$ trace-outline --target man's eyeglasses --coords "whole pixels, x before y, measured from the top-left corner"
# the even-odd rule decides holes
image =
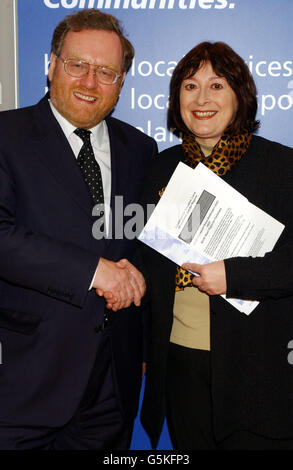
[[[75,59],[69,59],[71,58],[64,59],[60,56],[59,56],[64,65],[64,71],[68,74],[76,78],[80,78],[88,74],[91,66],[95,67],[94,75],[97,77],[98,83],[110,85],[116,83],[118,79],[122,76],[111,69],[106,67],[88,63],[81,60]]]

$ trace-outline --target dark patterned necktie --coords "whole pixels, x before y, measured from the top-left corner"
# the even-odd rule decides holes
[[[96,204],[103,204],[104,200],[102,178],[100,167],[97,161],[96,161],[91,143],[90,138],[91,131],[82,128],[78,128],[73,132],[77,135],[83,140],[83,144],[77,158],[77,163],[78,163],[83,174],[85,180],[89,188],[90,193],[93,199]]]

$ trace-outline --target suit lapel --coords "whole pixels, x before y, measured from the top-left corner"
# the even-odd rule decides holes
[[[113,210],[115,195],[125,195],[129,193],[129,184],[133,183],[133,174],[131,173],[133,165],[132,163],[133,155],[130,149],[128,139],[126,132],[122,132],[119,125],[113,118],[106,118],[106,121],[108,128],[110,142],[111,156],[111,169],[112,173],[111,178],[111,206]]]
[[[106,121],[108,128],[110,142],[111,158],[111,197],[112,225],[112,237],[115,238],[115,219],[119,226],[116,235],[120,239],[124,228],[120,226],[124,224],[123,215],[125,201],[123,197],[123,208],[120,202],[115,205],[115,196],[121,196],[125,196],[129,182],[129,159],[130,157],[127,152],[127,142],[125,142],[125,135],[121,136],[120,130],[113,119],[107,117]]]

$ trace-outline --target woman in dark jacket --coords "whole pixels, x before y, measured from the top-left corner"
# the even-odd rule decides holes
[[[142,246],[151,310],[151,339],[141,420],[155,448],[166,416],[174,449],[293,449],[293,366],[288,358],[288,346],[293,337],[293,150],[252,134],[259,125],[255,120],[257,105],[255,84],[244,61],[227,44],[203,42],[193,49],[179,62],[173,73],[170,89],[169,124],[182,133],[182,143],[164,151],[153,159],[146,186],[145,204],[157,203],[179,161],[194,168],[200,161],[252,202],[286,226],[273,251],[262,257],[237,257],[202,265],[190,264],[180,267],[147,246]],[[259,304],[249,316],[240,312],[222,298],[220,293],[232,298],[259,300]],[[183,268],[199,273],[195,278]]]

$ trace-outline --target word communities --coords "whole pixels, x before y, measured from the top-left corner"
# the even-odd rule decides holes
[[[209,9],[213,8],[217,9],[234,8],[235,4],[234,3],[230,3],[226,0],[58,0],[60,1],[52,0],[44,0],[45,6],[49,8],[57,8],[61,7],[69,9],[78,7],[79,8],[117,9],[121,8],[126,9],[156,9],[154,8],[163,9],[194,9],[198,7],[202,9]]]
[[[136,464],[138,457],[124,456],[113,456],[111,453],[110,456],[105,456],[103,460],[103,464],[107,465],[108,464],[113,465],[117,465],[115,464],[121,465],[125,464],[133,468]]]

